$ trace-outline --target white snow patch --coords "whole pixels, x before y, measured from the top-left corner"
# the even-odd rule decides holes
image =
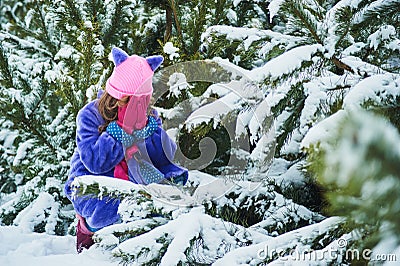
[[[0,226],[0,265],[15,266],[27,265],[32,266],[55,265],[71,266],[82,265],[110,266],[116,263],[111,261],[109,255],[103,253],[98,249],[93,248],[84,251],[78,255],[75,248],[76,244],[76,240],[74,236],[56,236],[43,233],[24,233],[20,227],[10,226]]]
[[[347,112],[343,110],[339,110],[339,111],[325,119],[320,122],[310,129],[303,139],[300,145],[300,148],[309,148],[311,144],[315,144],[319,142],[323,145],[324,141],[332,138],[336,134],[336,130],[341,121],[343,121],[347,116]]]
[[[386,40],[390,40],[392,37],[396,36],[396,28],[391,25],[384,25],[378,30],[372,34],[368,37],[368,41],[370,45],[370,48],[374,48],[375,51],[381,43]]]
[[[19,165],[22,160],[24,159],[27,154],[27,150],[34,146],[34,141],[30,139],[24,142],[18,146],[17,153],[14,158],[13,162],[13,166],[15,166]]]
[[[270,60],[263,66],[259,68],[254,69],[249,73],[250,79],[257,81],[262,81],[269,76],[273,80],[275,80],[286,74],[288,74],[301,67],[301,64],[305,61],[310,61],[315,53],[319,51],[323,51],[323,47],[319,44],[312,45],[306,45],[294,48],[292,50],[288,51],[281,55]]]
[[[270,13],[270,22],[272,22],[273,17],[274,17],[278,14],[281,4],[285,1],[283,0],[272,0],[268,6],[268,9]]]
[[[241,265],[256,265],[262,262],[262,255],[266,248],[269,250],[279,250],[283,248],[293,247],[293,248],[300,244],[306,236],[311,237],[314,235],[321,234],[330,230],[331,228],[336,227],[339,222],[343,221],[343,219],[338,217],[330,217],[319,223],[303,227],[283,234],[261,243],[236,249],[226,254],[220,259],[216,261],[213,265],[218,266],[223,266],[228,265],[232,266]]]
[[[398,75],[388,74],[382,74],[380,75],[376,75],[366,78],[360,82],[348,93],[344,99],[344,109],[350,109],[360,107],[365,101],[371,100],[378,104],[383,104],[381,99],[386,99],[390,97],[396,97],[400,96],[400,78]]]
[[[176,97],[178,97],[181,95],[182,91],[184,91],[188,89],[193,87],[187,81],[185,74],[181,73],[174,73],[170,75],[167,84],[169,86],[169,90],[171,94],[172,94]]]
[[[172,60],[175,58],[178,58],[180,56],[179,53],[177,53],[179,50],[179,48],[175,47],[174,46],[172,42],[168,42],[164,44],[163,51],[164,53],[169,55],[169,59]]]

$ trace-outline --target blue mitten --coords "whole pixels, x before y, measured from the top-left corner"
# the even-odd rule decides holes
[[[177,148],[174,142],[161,127],[158,127],[152,135],[145,139],[145,149],[147,153],[148,157],[151,161],[155,168],[163,174],[165,178],[175,183],[180,184],[185,184],[188,178],[188,171],[184,168],[177,165],[172,162]],[[140,145],[139,150],[143,149]]]
[[[113,121],[107,126],[106,131],[108,133],[123,144],[124,147],[128,147],[133,145],[132,144],[135,142],[135,138],[124,131],[116,122],[117,121]]]
[[[116,121],[111,122],[107,127],[106,130],[109,134],[122,143],[124,147],[130,147],[136,142],[144,139],[151,135],[157,129],[158,125],[157,120],[153,116],[149,116],[147,124],[143,129],[139,130],[135,130],[131,135],[127,133],[118,125]]]

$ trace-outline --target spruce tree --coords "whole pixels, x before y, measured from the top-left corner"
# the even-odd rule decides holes
[[[136,28],[140,26],[136,21],[140,15],[138,11],[140,7],[129,1],[112,1],[104,3],[97,1],[78,2],[74,1],[32,1],[22,5],[17,1],[4,1],[1,8],[2,20],[0,55],[1,90],[0,97],[2,105],[1,148],[4,152],[1,158],[1,204],[0,211],[2,224],[17,224],[33,231],[64,234],[74,218],[74,211],[63,193],[63,184],[68,176],[69,162],[75,147],[75,119],[78,112],[85,104],[95,98],[98,91],[102,89],[113,65],[107,58],[112,46],[122,47],[131,53],[141,54],[149,51],[135,47],[131,40],[135,40]]]
[[[244,95],[225,112],[215,115],[212,107],[235,95],[235,91],[214,88],[227,88],[229,78],[215,84],[192,82],[188,72],[184,75],[191,82],[180,89],[166,86],[168,94],[159,96],[156,105],[164,120],[165,128],[177,133],[177,140],[190,153],[199,155],[194,147],[202,137],[214,135],[217,143],[227,144],[219,130],[234,127],[234,135],[214,161],[223,161],[225,154],[246,160],[246,168],[241,170],[241,180],[230,180],[230,192],[182,206],[158,200],[169,196],[172,202],[180,199],[193,200],[193,193],[206,182],[219,182],[230,173],[223,163],[203,171],[213,172],[217,177],[191,170],[189,183],[185,189],[152,184],[147,188],[117,183],[113,188],[102,179],[76,179],[77,193],[89,194],[94,197],[117,196],[122,199],[120,211],[123,223],[104,228],[95,234],[96,245],[124,263],[168,264],[172,263],[230,265],[272,263],[291,260],[290,255],[294,251],[318,254],[336,246],[340,238],[347,239],[353,248],[371,247],[376,252],[398,232],[396,221],[398,211],[395,190],[398,186],[396,170],[393,166],[398,154],[395,145],[398,137],[390,123],[399,128],[398,53],[399,49],[399,1],[370,1],[366,0],[338,1],[277,0],[267,1],[201,1],[146,1],[135,3],[127,1],[89,2],[62,1],[56,2],[34,1],[22,6],[13,1],[3,1],[0,58],[1,87],[0,98],[6,112],[2,113],[0,134],[1,164],[1,224],[20,224],[32,230],[63,234],[72,221],[74,212],[62,193],[62,185],[67,176],[68,162],[74,148],[75,116],[79,109],[96,95],[110,73],[112,65],[106,57],[113,45],[141,55],[163,52],[166,57],[165,67],[175,65],[178,73],[167,73],[167,80],[174,74],[182,74],[179,63],[195,59],[212,59],[211,63],[195,70],[205,72],[209,66],[240,73],[258,89]],[[180,128],[168,114],[179,114],[188,101],[196,109],[211,118],[187,128]],[[178,48],[179,57],[171,58],[163,47],[168,41]],[[256,255],[267,245],[282,250],[279,254]],[[371,123],[381,126],[380,135],[389,137],[387,141],[375,137]],[[364,114],[363,108],[379,114],[389,122]],[[347,262],[338,257],[325,262],[337,265]],[[351,161],[353,172],[340,171]],[[263,137],[269,134],[275,134],[276,143]],[[236,145],[243,138],[248,142],[246,148]],[[394,240],[391,250],[398,250],[398,238]],[[272,151],[275,158],[269,170],[270,156]],[[382,190],[374,191],[370,188],[382,184]],[[330,191],[323,198],[319,198],[324,191]],[[155,191],[165,192],[163,196],[157,195]],[[363,246],[362,239],[371,241]],[[180,123],[191,124],[185,118]],[[364,200],[367,195],[376,200]],[[361,238],[355,237],[357,232],[361,232]],[[297,239],[300,232],[304,240]],[[345,159],[351,155],[354,161]]]

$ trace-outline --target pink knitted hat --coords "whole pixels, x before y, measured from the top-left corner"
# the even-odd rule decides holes
[[[106,83],[106,90],[113,98],[120,99],[126,96],[137,95],[135,96],[147,95],[151,95],[153,91],[152,82],[153,72],[159,67],[163,61],[163,57],[158,55],[145,58],[135,55],[130,56],[124,51],[118,48],[112,48],[112,55],[115,66],[112,74]]]

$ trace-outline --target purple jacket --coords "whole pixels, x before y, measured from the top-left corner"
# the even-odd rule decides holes
[[[105,123],[99,112],[97,106],[97,99],[83,107],[79,112],[77,116],[77,123],[76,140],[77,146],[71,160],[71,166],[69,176],[64,188],[65,194],[72,202],[76,212],[84,218],[90,227],[99,228],[115,223],[119,218],[117,212],[119,204],[119,199],[111,200],[104,198],[101,200],[88,196],[71,198],[72,190],[70,186],[75,177],[86,175],[99,175],[113,177],[115,167],[124,157],[124,151],[121,143],[116,140],[106,132],[99,133],[98,127]]]
[[[95,197],[86,196],[78,197],[72,197],[71,183],[75,177],[86,175],[95,175],[108,176],[114,179],[114,167],[124,159],[124,150],[122,144],[106,132],[99,133],[98,127],[105,123],[98,110],[97,104],[97,100],[91,102],[81,109],[77,116],[77,125],[76,140],[77,146],[71,160],[71,167],[68,179],[63,190],[72,203],[77,213],[84,218],[89,226],[93,228],[101,228],[117,222],[120,218],[117,212],[120,201],[119,199],[112,199],[105,197],[101,200]],[[184,184],[188,178],[188,174],[187,170],[171,162],[174,156],[177,147],[160,126],[152,135],[141,142],[137,144],[144,159],[149,162],[161,172],[166,179],[180,177]],[[130,178],[139,174],[139,169],[136,161],[133,159],[128,161],[130,180],[136,180],[136,178]]]

